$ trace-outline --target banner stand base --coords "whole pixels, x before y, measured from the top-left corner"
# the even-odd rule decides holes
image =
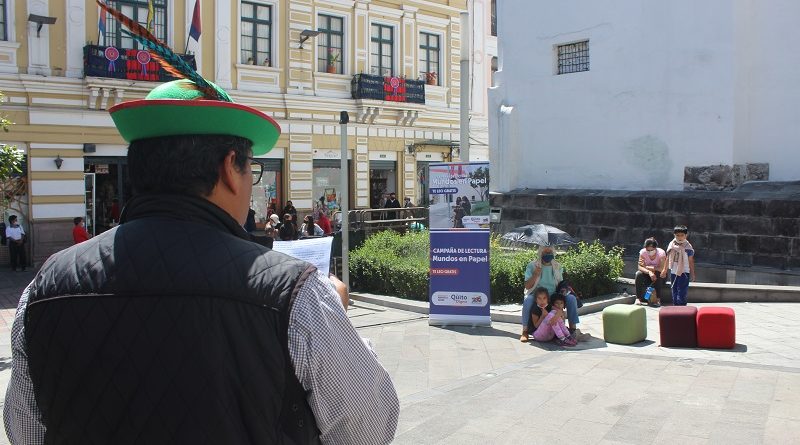
[[[434,314],[430,314],[429,319],[429,325],[434,326],[452,326],[491,327],[491,316],[479,316],[457,315]]]

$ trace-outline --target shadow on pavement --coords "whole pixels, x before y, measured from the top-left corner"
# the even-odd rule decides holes
[[[454,325],[450,326],[439,326],[440,329],[471,335],[502,337],[513,338],[518,338],[518,334],[513,333],[491,327],[479,326],[459,326]]]
[[[560,346],[553,341],[541,342],[531,339],[530,344],[541,349],[549,351],[559,351],[601,349],[607,348],[608,346],[604,339],[595,337],[588,333],[583,333],[578,336],[578,343],[575,347]],[[653,341],[645,340],[645,341],[628,346],[637,347],[643,347],[654,343]]]

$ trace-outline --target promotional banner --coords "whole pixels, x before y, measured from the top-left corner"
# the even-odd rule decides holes
[[[429,165],[430,173],[430,282],[429,293],[430,311],[429,324],[434,325],[490,325],[489,232],[489,163],[437,163]]]

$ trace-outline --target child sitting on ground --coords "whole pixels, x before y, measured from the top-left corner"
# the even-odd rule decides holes
[[[532,309],[529,330],[534,330],[533,336],[535,340],[542,342],[551,341],[555,338],[556,343],[562,346],[575,346],[578,342],[570,333],[564,322],[565,318],[565,297],[561,294],[553,294],[551,304],[548,306],[548,292],[546,288],[540,287],[534,291],[535,301],[535,305]]]

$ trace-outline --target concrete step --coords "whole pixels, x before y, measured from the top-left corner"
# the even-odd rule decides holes
[[[782,286],[762,285],[692,282],[689,287],[688,298],[689,303],[749,302],[800,302],[800,286]],[[618,287],[619,291],[626,290],[630,294],[635,294],[635,285],[633,279],[625,278],[618,278]],[[666,295],[662,296],[662,302],[670,302],[669,288],[667,283]]]

